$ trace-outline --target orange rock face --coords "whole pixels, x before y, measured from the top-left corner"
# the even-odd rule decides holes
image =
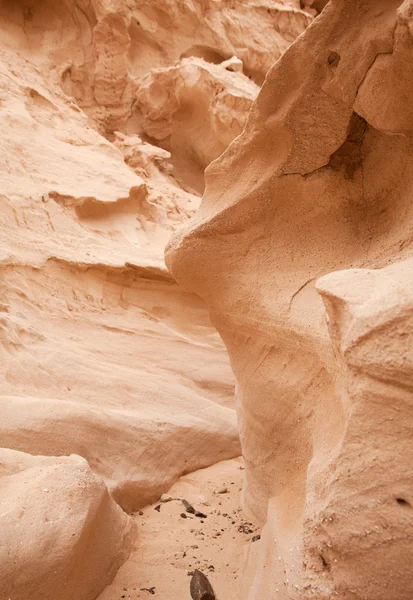
[[[207,170],[205,195],[196,216],[174,236],[167,249],[167,264],[178,281],[204,299],[227,347],[236,379],[241,441],[247,468],[243,502],[265,526],[255,579],[247,599],[411,599],[413,582],[409,566],[413,545],[410,413],[412,365],[411,320],[413,283],[412,256],[412,144],[409,96],[411,89],[413,6],[410,0],[389,2],[331,0],[323,12],[270,70],[242,133]]]
[[[166,600],[189,597],[189,572],[201,566],[194,551],[204,544],[202,563],[218,599],[233,600],[412,600],[413,590],[411,405],[413,356],[412,112],[413,0],[294,0],[282,2],[271,0],[5,0],[0,3],[1,246],[0,323],[0,600],[86,600],[123,598],[125,572],[135,595],[155,594],[156,585],[135,564],[145,564]],[[237,503],[243,452],[246,465],[242,513]],[[182,516],[184,494],[201,510]],[[241,592],[233,584],[238,568],[245,583]],[[143,523],[149,552],[138,534]],[[162,497],[171,488],[178,498]],[[208,527],[213,541],[208,554]]]

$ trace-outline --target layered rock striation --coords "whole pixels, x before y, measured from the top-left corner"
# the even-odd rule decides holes
[[[182,475],[241,454],[233,397],[235,385],[225,349],[201,298],[177,283],[164,264],[164,247],[172,233],[196,212],[204,186],[203,170],[241,132],[268,68],[312,20],[311,14],[298,6],[265,1],[233,3],[228,2],[85,0],[4,0],[0,5],[1,226],[0,271],[0,412],[2,539],[0,546],[1,597],[17,600],[54,598],[92,600],[107,586],[138,540],[133,513],[159,498]]]
[[[206,171],[206,191],[199,211],[173,238],[167,250],[167,264],[178,281],[207,301],[213,320],[225,342],[237,381],[237,397],[242,446],[247,468],[243,503],[265,524],[261,555],[249,599],[360,599],[411,598],[413,583],[406,560],[412,546],[410,460],[411,347],[412,251],[412,141],[409,97],[411,85],[413,7],[410,0],[389,2],[330,0],[323,12],[270,70],[242,133]]]

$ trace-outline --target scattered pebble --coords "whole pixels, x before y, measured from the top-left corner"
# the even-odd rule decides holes
[[[163,515],[156,517],[152,513],[152,520],[149,512],[145,509],[135,513],[146,517],[138,521],[143,527],[144,535],[150,535],[152,528],[158,530],[160,524],[159,518],[172,530],[180,531],[176,547],[171,545],[171,550],[162,551],[165,561],[165,567],[180,570],[191,578],[190,591],[187,587],[188,600],[190,593],[193,600],[217,600],[207,577],[220,579],[221,572],[233,573],[234,581],[238,578],[238,571],[234,571],[234,565],[225,567],[225,561],[228,544],[235,547],[258,541],[261,537],[257,526],[247,521],[242,509],[231,504],[237,501],[237,486],[230,476],[225,481],[205,482],[212,484],[209,488],[196,490],[194,495],[190,491],[193,504],[183,497],[186,492],[177,493],[174,497],[165,494],[158,501],[157,505],[153,504],[152,508]],[[135,594],[142,600],[150,595],[155,595],[155,587],[137,588]],[[116,598],[135,600],[135,595],[125,589]],[[157,596],[162,596],[164,592],[164,583],[161,579],[157,589]],[[179,519],[194,519],[194,524],[179,525]],[[197,509],[209,507],[205,513]],[[194,588],[196,581],[202,587]],[[171,582],[175,582],[173,574]],[[172,502],[172,507],[166,504]],[[179,514],[179,509],[184,510]]]
[[[146,591],[153,595],[155,594],[155,592],[156,588],[154,587],[150,587],[152,588],[140,588],[140,591]]]
[[[243,524],[239,525],[238,530],[240,533],[250,534],[254,532],[253,531],[250,527],[251,527],[251,523],[241,523]]]
[[[187,512],[191,514],[196,514],[196,512],[194,508],[187,500],[183,499],[182,498],[182,503],[184,506]]]
[[[192,600],[216,600],[216,597],[212,587],[207,577],[200,571],[196,569],[193,574],[190,584],[190,592]]]

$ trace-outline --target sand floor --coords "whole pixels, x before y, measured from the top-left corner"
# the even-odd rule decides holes
[[[240,495],[243,473],[242,458],[221,462],[211,467],[194,472],[183,477],[155,504],[147,507],[133,516],[138,525],[137,546],[135,551],[119,571],[113,583],[100,595],[99,600],[131,600],[155,598],[159,600],[190,600],[190,581],[193,570],[198,568],[207,576],[219,600],[238,600],[242,595],[241,588],[245,588],[250,554],[256,554],[259,544],[259,528],[245,515],[240,507]],[[187,512],[183,499],[206,517],[198,516]]]

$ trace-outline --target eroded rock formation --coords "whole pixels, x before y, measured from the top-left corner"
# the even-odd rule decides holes
[[[7,171],[3,187],[2,226],[3,230],[1,314],[2,356],[2,438],[4,446],[35,454],[81,454],[104,477],[117,500],[127,510],[135,510],[167,489],[182,472],[211,464],[215,459],[236,456],[239,451],[235,418],[230,402],[233,386],[223,350],[200,301],[177,286],[163,264],[162,252],[171,231],[194,211],[198,199],[182,190],[161,167],[167,153],[136,140],[118,138],[118,146],[124,150],[126,159],[141,175],[125,164],[122,153],[86,125],[86,119],[68,98],[46,89],[43,79],[31,66],[4,52],[3,77],[4,104],[1,116],[4,134],[1,152]],[[19,82],[7,65],[9,59],[24,78],[24,83]],[[180,362],[181,352],[192,355]],[[27,191],[27,169],[30,173],[30,187]]]
[[[109,584],[117,570],[128,555],[132,546],[132,521],[110,497],[103,481],[92,473],[86,461],[78,456],[49,457],[33,456],[12,450],[0,449],[0,520],[2,535],[0,547],[0,561],[2,572],[0,584],[0,597],[22,600],[55,600],[57,595],[62,600],[70,600],[74,597],[92,600]]]
[[[152,69],[169,67],[181,58],[194,56],[205,59],[208,63],[219,63],[236,55],[243,61],[246,74],[261,84],[269,68],[311,21],[312,16],[299,8],[299,0],[288,5],[270,0],[243,1],[235,4],[229,0],[214,2],[199,0],[162,0],[152,4],[141,0],[79,0],[75,2],[68,0],[18,0],[14,2],[4,0],[1,5],[0,24],[4,37],[4,43],[38,64],[50,70],[51,79],[62,84],[63,89],[89,114],[102,133],[109,134],[129,127],[129,132],[138,133],[134,128],[134,109],[136,81]]]
[[[413,538],[410,425],[412,355],[411,330],[413,280],[412,259],[412,175],[413,147],[409,98],[413,57],[413,5],[411,1],[330,0],[323,12],[270,70],[243,132],[207,170],[205,196],[195,217],[172,239],[167,252],[168,265],[178,281],[204,298],[227,347],[236,379],[241,440],[247,468],[243,502],[265,525],[255,580],[247,599],[381,600],[392,598],[407,600],[413,594],[413,581],[409,566]]]
[[[224,346],[211,323],[204,302],[177,284],[164,263],[164,246],[175,229],[187,221],[198,208],[203,187],[203,169],[242,131],[248,112],[269,67],[312,20],[312,16],[299,8],[299,1],[289,5],[265,1],[239,3],[169,0],[153,3],[119,0],[4,0],[0,2],[0,82],[1,166],[0,333],[1,347],[0,412],[1,466],[2,538],[0,554],[0,596],[17,600],[75,599],[92,600],[108,585],[136,542],[135,511],[159,498],[182,475],[241,454],[233,399],[234,383]]]
[[[174,171],[179,179],[202,194],[204,186],[204,169],[215,159],[219,157],[233,139],[241,133],[249,110],[260,88],[239,71],[233,72],[235,62],[219,65],[210,64],[200,58],[188,58],[167,69],[155,69],[140,80],[136,94],[135,109],[141,120],[141,126],[145,134],[168,149],[173,157]]]

